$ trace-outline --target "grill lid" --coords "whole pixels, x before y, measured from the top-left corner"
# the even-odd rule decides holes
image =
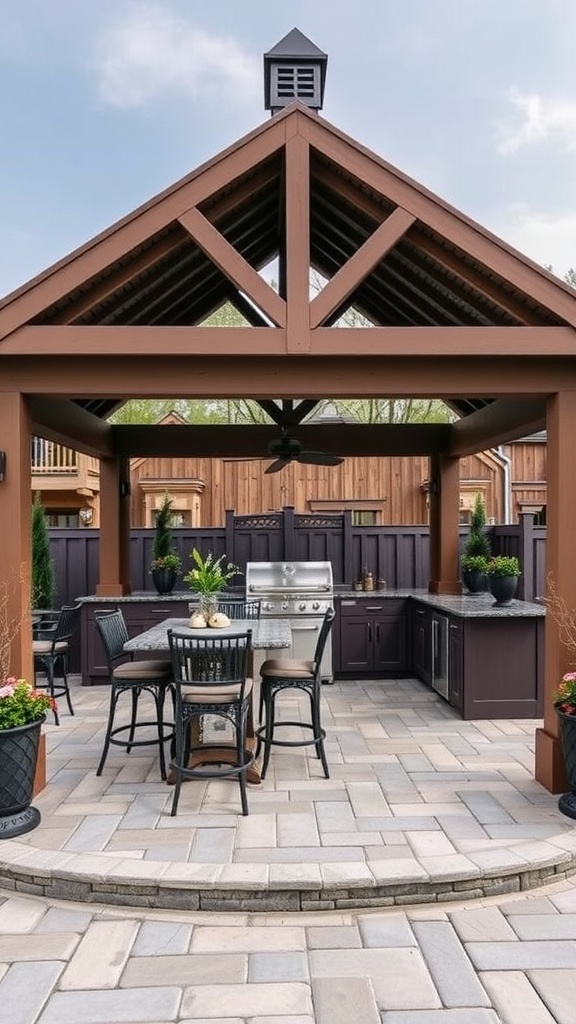
[[[333,589],[332,563],[327,561],[269,562],[248,562],[246,566],[246,594],[284,594],[288,595],[298,593],[331,593]]]

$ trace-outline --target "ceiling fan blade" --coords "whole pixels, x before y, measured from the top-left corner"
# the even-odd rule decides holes
[[[284,468],[289,465],[292,459],[282,458],[278,458],[268,466],[264,472],[267,474],[279,472]]]
[[[345,460],[341,457],[326,452],[312,451],[302,451],[299,455],[294,457],[301,463],[315,465],[334,466],[338,466]]]

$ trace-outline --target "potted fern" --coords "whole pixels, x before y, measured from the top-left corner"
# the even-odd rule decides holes
[[[181,566],[181,560],[173,544],[171,528],[172,518],[172,499],[167,492],[156,516],[155,536],[150,573],[158,594],[168,594],[172,592]]]

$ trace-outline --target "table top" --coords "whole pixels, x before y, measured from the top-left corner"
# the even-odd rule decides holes
[[[257,650],[266,650],[290,648],[292,643],[291,627],[287,619],[273,618],[257,620],[232,620],[229,627],[217,628],[193,629],[188,626],[188,618],[167,618],[149,629],[130,639],[124,646],[124,651],[148,651],[169,650],[168,633],[169,629],[195,637],[204,638],[214,638],[223,637],[252,630],[252,649]]]

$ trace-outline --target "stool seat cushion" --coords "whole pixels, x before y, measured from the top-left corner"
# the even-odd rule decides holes
[[[240,696],[240,687],[236,685],[209,686],[203,687],[182,684],[181,688],[183,703],[190,702],[196,704],[200,704],[204,703],[209,704],[230,703],[230,700]],[[249,696],[253,688],[253,680],[247,677],[244,692],[244,697]]]
[[[129,662],[116,666],[113,673],[114,677],[120,681],[126,681],[142,679],[148,679],[168,682],[172,680],[172,666],[170,661],[155,659],[144,660]]]
[[[269,659],[263,663],[260,671],[262,677],[282,677],[301,678],[313,676],[315,671],[315,662],[310,660],[290,659]]]
[[[33,654],[37,655],[44,654],[63,652],[67,651],[69,647],[68,641],[58,641],[54,644],[52,640],[34,640],[32,646]]]

